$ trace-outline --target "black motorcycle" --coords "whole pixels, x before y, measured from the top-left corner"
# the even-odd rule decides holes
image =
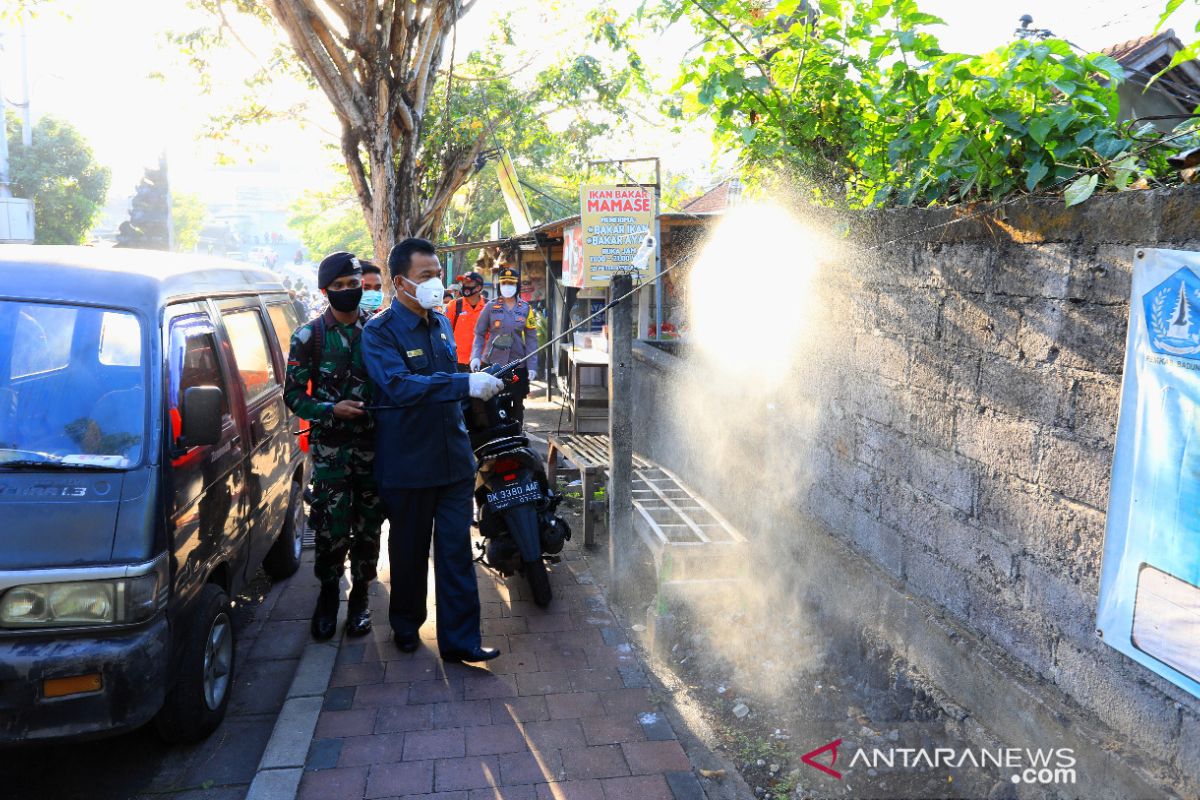
[[[529,582],[535,604],[546,607],[553,597],[543,554],[556,556],[571,537],[569,525],[554,513],[563,498],[548,483],[542,459],[530,447],[520,421],[513,416],[514,401],[513,390],[520,390],[524,376],[511,366],[487,368],[507,385],[505,389],[488,401],[468,400],[464,409],[467,427],[478,463],[475,487],[478,529],[486,541],[476,546],[482,551],[477,561],[506,577],[521,571]]]

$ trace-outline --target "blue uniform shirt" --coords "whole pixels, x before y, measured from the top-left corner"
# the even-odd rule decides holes
[[[388,308],[369,320],[362,333],[364,362],[376,389],[377,403],[409,407],[374,411],[376,440],[374,468],[377,481],[381,488],[424,488],[454,483],[473,476],[476,466],[460,402],[469,396],[469,374],[458,373],[454,336],[448,321],[443,315],[429,310],[427,322],[396,300]]]

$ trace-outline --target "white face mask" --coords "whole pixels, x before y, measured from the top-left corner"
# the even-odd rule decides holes
[[[499,290],[502,297],[507,298],[511,298],[515,296],[517,292],[517,286],[514,284],[500,284]]]
[[[441,305],[445,293],[445,289],[440,278],[434,277],[418,284],[402,275],[402,279],[416,287],[416,294],[405,292],[409,297],[414,299],[422,308],[431,309]]]

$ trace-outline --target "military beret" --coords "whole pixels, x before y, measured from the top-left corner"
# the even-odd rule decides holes
[[[325,289],[335,280],[346,275],[362,275],[362,270],[360,262],[353,254],[343,251],[339,251],[326,256],[320,263],[318,271],[318,288]]]

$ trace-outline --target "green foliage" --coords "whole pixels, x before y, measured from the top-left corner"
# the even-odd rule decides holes
[[[0,0],[0,22],[20,22],[35,18],[43,7],[50,5],[51,0]]]
[[[299,232],[304,247],[318,261],[323,255],[338,251],[345,251],[370,256],[374,251],[361,208],[357,202],[347,179],[330,191],[308,191],[292,207],[288,226]]]
[[[195,250],[207,215],[207,208],[197,195],[183,193],[172,193],[171,202],[171,216],[175,250],[181,252],[191,252]]]
[[[1175,53],[1167,67],[1153,77],[1151,84],[1164,73],[1174,68],[1180,64],[1200,57],[1200,39],[1186,44],[1183,49]],[[1155,30],[1156,34],[1168,20],[1184,4],[1185,0],[1168,0],[1161,15]],[[1195,26],[1195,31],[1200,34],[1200,19]],[[1194,3],[1200,4],[1200,0],[1193,0]]]
[[[920,11],[915,0],[782,0],[771,5],[733,0],[665,0],[652,8],[660,24],[669,25],[686,15],[703,40],[681,68],[671,113],[683,121],[711,115],[722,144],[742,151],[752,173],[788,172],[806,181],[821,199],[841,200],[853,206],[993,200],[1017,192],[1060,190],[1077,175],[1095,176],[1073,182],[1069,200],[1079,203],[1098,188],[1127,189],[1135,179],[1164,173],[1164,164],[1157,153],[1141,154],[1151,129],[1128,130],[1117,125],[1118,102],[1115,87],[1125,76],[1114,59],[1100,54],[1080,55],[1062,40],[1018,41],[983,55],[944,53],[930,29],[942,20]]]
[[[110,185],[110,170],[96,162],[87,141],[69,124],[51,116],[42,117],[33,128],[30,147],[26,148],[21,142],[21,122],[15,114],[7,116],[7,133],[10,156],[10,177],[14,195],[32,199],[34,204],[36,243],[41,244],[80,244],[84,242],[101,212]]]

